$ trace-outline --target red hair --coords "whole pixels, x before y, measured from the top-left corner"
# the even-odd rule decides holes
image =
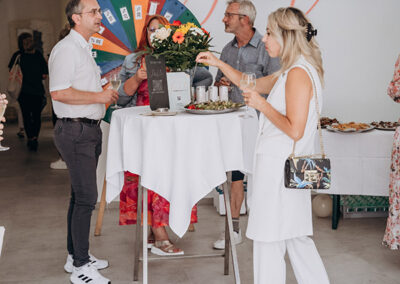
[[[160,24],[165,25],[169,25],[169,24],[168,20],[164,17],[156,14],[156,15],[149,16],[147,17],[145,26],[143,28],[140,40],[135,52],[137,52],[145,50],[146,47],[149,47],[149,43],[150,39],[148,38],[148,34],[147,29],[152,21],[155,19],[157,19],[158,20]]]

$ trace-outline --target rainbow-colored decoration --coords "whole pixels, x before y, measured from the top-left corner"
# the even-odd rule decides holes
[[[102,24],[100,32],[92,36],[91,41],[93,45],[93,56],[96,62],[101,69],[102,78],[106,77],[110,72],[118,72],[118,68],[123,64],[124,58],[135,50],[140,39],[143,28],[147,17],[151,15],[158,14],[162,15],[172,22],[177,19],[183,23],[192,22],[200,27],[200,23],[189,9],[178,0],[97,0],[102,10]],[[106,84],[105,79],[102,83]]]

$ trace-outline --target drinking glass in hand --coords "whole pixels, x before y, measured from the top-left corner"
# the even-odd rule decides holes
[[[246,89],[254,90],[256,86],[256,77],[255,73],[252,73],[244,72],[242,75],[239,86],[242,91],[242,92]],[[240,117],[247,118],[254,117],[248,113],[248,106],[246,103],[246,110],[245,114],[241,115],[240,116]]]
[[[119,76],[119,74],[111,74],[109,78],[110,86],[113,90],[118,91],[119,88],[121,84],[121,80]],[[114,103],[114,104],[110,106],[110,107],[114,109],[117,109],[122,108],[116,104],[118,103]]]
[[[6,107],[7,106],[4,102],[0,100],[0,120],[3,117],[6,109]],[[9,147],[5,147],[1,145],[1,141],[0,143],[0,151],[6,151],[10,149]]]

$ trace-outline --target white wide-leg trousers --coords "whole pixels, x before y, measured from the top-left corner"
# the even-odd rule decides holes
[[[329,284],[329,280],[324,266],[320,256],[312,239],[306,236],[277,242],[264,242],[254,241],[253,248],[254,284],[285,284],[286,280],[286,266],[284,257],[287,250],[294,272],[296,279],[299,284]]]

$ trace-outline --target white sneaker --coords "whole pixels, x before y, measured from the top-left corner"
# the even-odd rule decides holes
[[[99,270],[106,268],[110,265],[109,264],[107,260],[102,260],[98,259],[91,254],[89,252],[89,263],[95,268]],[[66,262],[64,266],[64,270],[68,273],[72,273],[73,271],[74,266],[73,265],[73,259],[72,255],[68,254]]]
[[[215,249],[221,250],[225,249],[225,232],[221,234],[220,238],[216,241],[214,242],[213,247]],[[239,232],[237,234],[234,230],[233,233],[233,242],[236,246],[237,245],[243,242],[241,230],[239,228]]]
[[[73,269],[72,273],[70,277],[70,281],[74,284],[109,284],[112,282],[111,281],[100,274],[96,268],[89,263],[86,264],[80,267],[73,267]]]
[[[50,163],[50,168],[53,169],[67,169],[67,165],[66,165],[65,161],[63,161],[60,157],[57,161]]]

